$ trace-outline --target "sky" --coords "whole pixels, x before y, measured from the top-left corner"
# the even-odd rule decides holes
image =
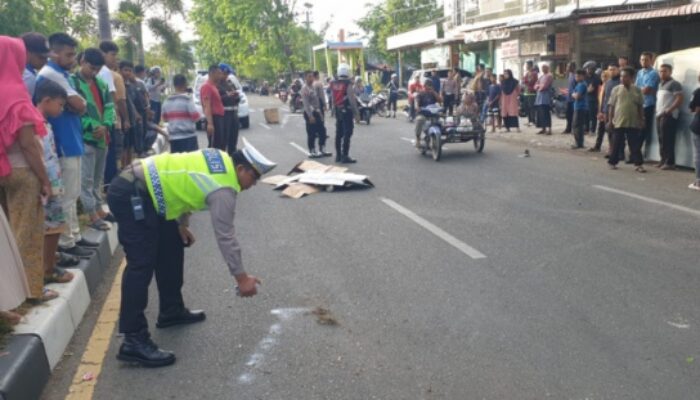
[[[307,2],[313,5],[311,18],[313,30],[319,31],[327,21],[332,22],[328,30],[326,39],[332,40],[336,40],[339,29],[345,29],[346,33],[346,39],[351,40],[356,40],[362,37],[365,33],[356,25],[354,21],[364,16],[367,10],[364,4],[377,4],[383,2],[381,0],[297,0],[296,11],[302,11],[306,8],[302,5]],[[178,15],[173,22],[181,30],[181,36],[184,41],[192,40],[196,38],[193,26]],[[144,40],[147,48],[156,42],[156,40],[148,29],[144,29]],[[116,10],[120,0],[109,0],[110,12]],[[192,6],[194,0],[184,0],[186,11],[185,15]],[[356,32],[359,36],[347,36]]]

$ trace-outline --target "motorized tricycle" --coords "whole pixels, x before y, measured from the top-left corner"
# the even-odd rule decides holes
[[[466,117],[444,117],[444,108],[434,104],[420,109],[420,114],[426,119],[421,138],[422,143],[419,150],[424,156],[430,149],[432,157],[435,161],[439,161],[442,154],[442,147],[444,143],[464,143],[472,141],[477,152],[482,153],[485,142],[485,130],[477,117],[472,118]]]

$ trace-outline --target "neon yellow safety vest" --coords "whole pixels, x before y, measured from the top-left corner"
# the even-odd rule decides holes
[[[206,199],[209,194],[221,188],[226,187],[230,188],[236,192],[240,192],[240,187],[232,159],[226,152],[215,149],[205,149],[200,151],[186,153],[164,154],[153,156],[141,161],[143,168],[148,190],[159,215],[163,216],[168,220],[172,220],[187,212],[207,209]]]

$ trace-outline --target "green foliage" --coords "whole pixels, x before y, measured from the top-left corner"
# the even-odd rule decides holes
[[[0,0],[0,34],[15,36],[31,31],[37,31],[49,35],[56,32],[67,32],[82,42],[95,35],[96,29],[96,23],[94,15],[94,5],[92,0]]]
[[[194,7],[191,14],[196,29],[201,39],[197,44],[198,60],[205,65],[222,61],[230,62],[236,67],[240,75],[256,78],[273,78],[285,70],[290,73],[310,67],[309,58],[310,46],[321,42],[321,37],[314,32],[309,32],[295,22],[295,1],[278,0],[194,0]]]
[[[366,4],[368,11],[364,17],[356,22],[370,36],[369,51],[392,63],[397,62],[397,53],[386,49],[386,42],[388,37],[418,28],[431,23],[435,23],[444,13],[435,0],[386,0],[382,3],[377,5]],[[404,62],[408,64],[419,64],[420,53],[416,51],[407,51],[404,57]]]
[[[139,63],[145,63],[145,53],[143,41],[143,27],[144,23],[161,42],[162,49],[171,61],[177,61],[182,55],[184,50],[179,33],[168,21],[173,14],[182,14],[184,10],[183,0],[124,0],[119,3],[118,11],[114,17],[115,28],[121,32],[123,40],[127,41],[129,57]],[[146,19],[147,10],[151,14],[155,13],[157,16]]]

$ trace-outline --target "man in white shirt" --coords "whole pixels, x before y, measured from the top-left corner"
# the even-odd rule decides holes
[[[675,169],[675,141],[679,112],[679,108],[683,102],[683,89],[680,83],[671,77],[673,67],[668,64],[662,64],[659,70],[660,81],[656,95],[656,113],[657,131],[660,149],[660,163],[656,166],[664,170],[670,170]]]

